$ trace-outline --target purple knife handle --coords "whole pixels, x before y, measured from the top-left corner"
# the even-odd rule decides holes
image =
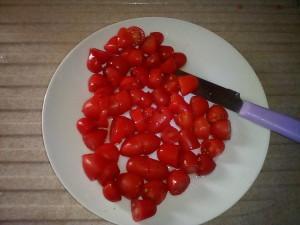
[[[300,142],[300,120],[290,117],[286,115],[275,112],[263,107],[262,107],[250,102],[244,101],[242,108],[240,110],[239,114],[243,117],[253,122],[287,137],[297,142]]]

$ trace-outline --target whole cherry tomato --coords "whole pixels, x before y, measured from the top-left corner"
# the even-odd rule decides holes
[[[128,172],[127,173],[123,173],[119,175],[118,180],[117,178],[118,187],[120,191],[123,196],[129,199],[134,199],[139,197],[142,191],[143,185],[143,179],[139,176],[135,174]]]
[[[214,161],[209,155],[203,154],[199,154],[198,157],[198,163],[199,167],[198,168],[197,175],[206,175],[210,173],[215,169],[216,165]]]
[[[97,122],[94,120],[92,120],[88,118],[82,117],[84,118],[79,119],[77,122],[77,128],[79,132],[83,135],[84,135],[90,132],[96,128],[97,126]]]
[[[134,123],[135,127],[137,131],[142,132],[146,130],[147,126],[146,117],[145,119],[144,110],[141,108],[137,107],[137,108],[131,110],[130,112],[130,116],[132,119]]]
[[[115,182],[108,182],[103,188],[102,190],[103,192],[104,197],[108,200],[112,202],[116,202],[121,200],[121,195],[117,185]]]
[[[161,137],[163,141],[163,142],[173,144],[177,144],[179,140],[179,133],[177,129],[171,126],[168,126],[166,127],[162,130]]]
[[[97,179],[103,170],[107,165],[107,161],[103,159],[96,156],[97,155],[93,153],[91,154],[86,154],[82,155],[82,165],[85,173],[90,180],[94,180]]]
[[[167,185],[161,181],[157,180],[153,180],[144,184],[142,192],[142,195],[143,199],[147,199],[151,200],[157,205],[161,203],[165,198],[167,194]]]
[[[181,130],[179,134],[180,134],[179,142],[184,150],[191,150],[199,147],[200,145],[195,135],[192,130],[188,129],[184,129],[186,130]]]
[[[133,121],[126,117],[122,116],[117,116],[112,120],[110,132],[110,142],[115,143],[119,143],[123,139],[134,134],[135,128]]]
[[[139,80],[138,81],[135,77],[131,76],[127,76],[123,77],[120,83],[120,87],[119,85],[120,90],[125,90],[129,91],[133,89],[143,88],[142,87],[142,85]]]
[[[150,36],[153,36],[158,44],[160,45],[164,40],[164,35],[160,32],[152,32],[151,31]]]
[[[187,188],[190,182],[190,179],[186,172],[185,172],[182,170],[173,170],[169,175],[167,179],[167,183],[169,192],[173,195],[178,195],[184,192]]]
[[[86,146],[93,151],[95,151],[97,148],[98,147],[103,144],[107,135],[107,131],[102,129],[97,129],[99,130],[95,130],[84,135],[83,136],[83,140]]]
[[[130,96],[128,92],[126,91],[121,91],[116,93],[110,98],[110,100],[109,111],[110,115],[115,116],[120,115],[127,111],[131,108],[132,104]]]
[[[113,162],[118,162],[119,156],[119,151],[117,147],[113,144],[111,143],[105,143],[101,145],[96,149],[96,152],[95,152],[97,156],[101,157],[106,160]]]
[[[163,73],[173,73],[178,69],[175,59],[173,57],[169,57],[168,59],[161,64],[160,68]]]
[[[105,186],[108,182],[112,182],[113,181],[119,176],[120,172],[120,170],[117,164],[118,163],[113,162],[109,162],[103,169],[97,178],[98,182],[103,186]]]
[[[88,88],[90,92],[95,92],[100,88],[106,87],[109,83],[106,78],[102,75],[98,74],[93,74],[89,79],[88,84]]]
[[[137,199],[131,201],[131,211],[133,220],[137,222],[153,216],[156,213],[157,209],[156,205],[152,200],[146,199],[141,200]]]
[[[167,143],[162,144],[157,151],[157,156],[160,161],[168,165],[170,165],[174,167],[178,167],[179,164],[180,148],[178,145],[169,144]]]
[[[187,58],[185,54],[180,52],[177,52],[173,54],[173,56],[175,60],[177,67],[178,68],[179,68],[185,65],[187,60]]]
[[[159,53],[162,59],[165,60],[172,56],[174,52],[174,51],[173,47],[169,46],[165,46],[163,45],[159,47]]]

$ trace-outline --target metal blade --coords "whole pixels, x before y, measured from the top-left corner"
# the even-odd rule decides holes
[[[199,88],[193,93],[196,95],[200,95],[207,99],[208,100],[214,103],[219,104],[233,111],[238,113],[241,108],[243,104],[243,102],[240,97],[240,93],[237,92],[218,85],[206,80],[197,77],[199,80]],[[185,75],[190,74],[183,71],[177,71],[176,75]]]

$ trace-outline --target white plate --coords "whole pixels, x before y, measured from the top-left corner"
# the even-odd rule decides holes
[[[204,78],[240,92],[243,98],[267,107],[267,100],[262,87],[255,73],[244,58],[231,45],[215,34],[197,25],[175,19],[151,17],[153,18],[140,18],[128,20],[108,26],[94,33],[82,41],[67,55],[59,66],[50,83],[44,101],[42,120],[43,135],[45,147],[51,164],[58,178],[75,199],[92,212],[100,217],[117,224],[128,225],[132,224],[129,200],[123,200],[119,203],[110,203],[102,197],[100,186],[95,182],[90,182],[86,177],[81,166],[81,155],[88,152],[75,128],[76,120],[82,116],[81,107],[84,101],[88,98],[87,81],[90,74],[86,68],[86,61],[89,48],[94,47],[101,48],[109,37],[113,36],[120,27],[126,27],[134,25],[140,26],[148,33],[152,31],[162,31],[165,36],[165,43],[173,46],[178,51],[185,52],[188,57],[188,62],[184,69],[192,73],[200,75]],[[217,158],[217,168],[210,176],[198,178],[192,177],[191,184],[185,193],[177,197],[169,196],[158,208],[157,215],[139,224],[172,225],[193,225],[203,223],[219,215],[229,208],[241,198],[253,183],[261,169],[267,152],[270,135],[269,131],[240,118],[234,113],[229,113],[232,124],[232,139],[226,143],[225,152]]]

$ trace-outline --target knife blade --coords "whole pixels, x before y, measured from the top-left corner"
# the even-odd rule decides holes
[[[224,106],[224,107],[237,113],[242,117],[266,128],[276,132],[293,140],[300,143],[300,120],[287,115],[282,114],[263,107],[247,101],[241,99],[240,93],[230,89],[226,88],[214,83],[201,78],[197,76],[199,82],[199,86],[194,92],[195,95],[199,95],[214,103]],[[181,70],[176,71],[177,76],[191,75],[191,74]]]

